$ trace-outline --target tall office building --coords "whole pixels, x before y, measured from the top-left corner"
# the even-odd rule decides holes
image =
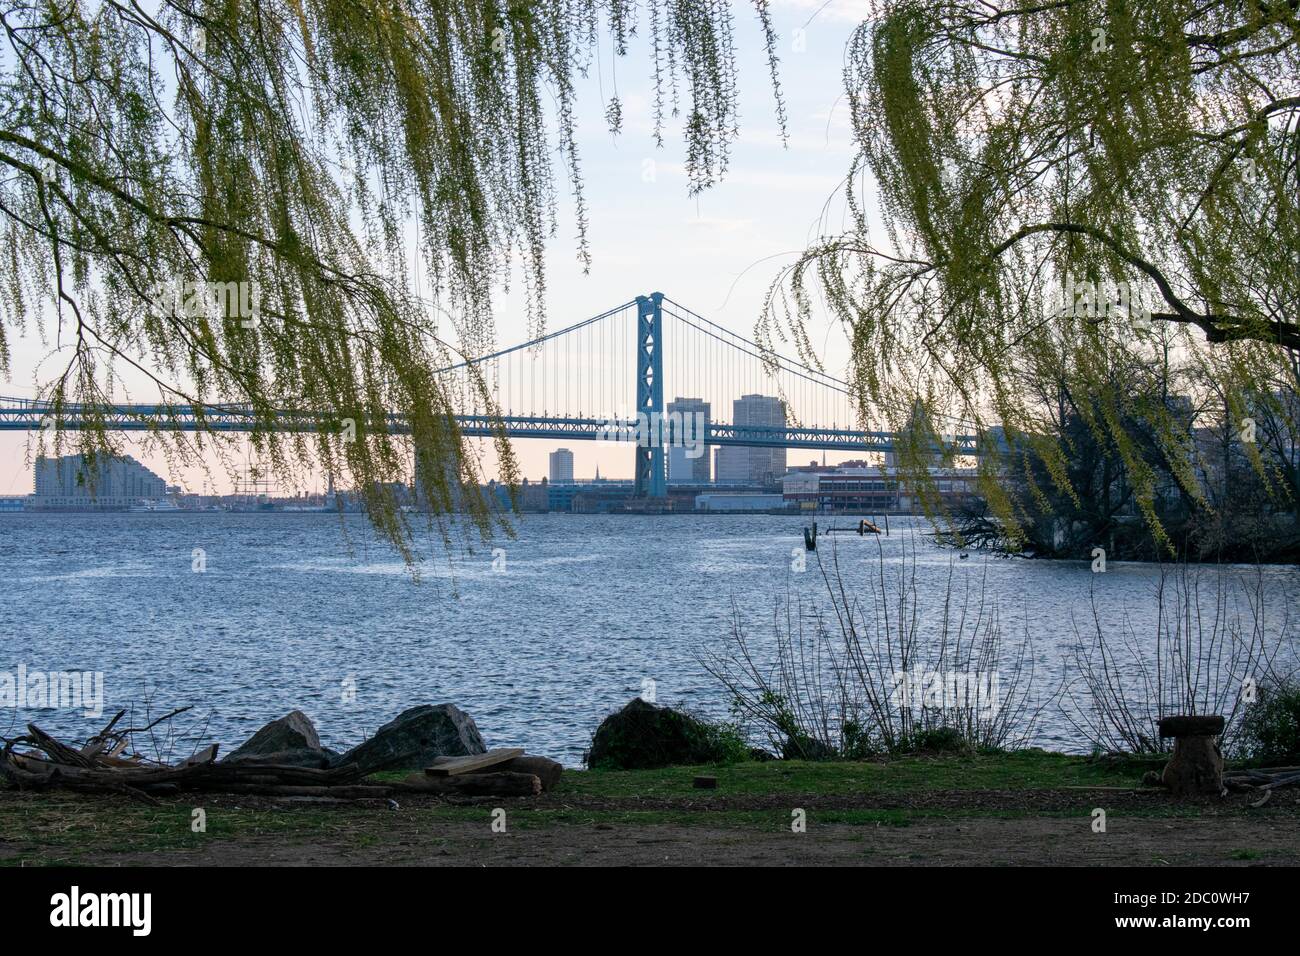
[[[88,510],[123,510],[139,505],[142,499],[160,499],[166,496],[167,488],[164,480],[131,457],[104,457],[91,464],[82,454],[55,458],[41,457],[35,462],[34,477],[35,481],[33,507],[38,510],[59,509]]]
[[[572,452],[566,448],[561,448],[549,454],[549,483],[554,484],[571,484],[574,480],[574,457]]]
[[[786,472],[786,448],[722,446],[717,450],[716,474],[718,482],[769,484],[780,480]],[[739,426],[746,425],[773,427],[784,427],[786,423],[785,406],[779,398],[754,394],[744,396],[733,402],[733,423]]]
[[[708,450],[703,444],[704,435],[711,420],[711,405],[701,399],[679,397],[667,404],[666,412],[669,416],[680,415],[683,422],[690,418],[690,432],[694,448],[686,447],[682,442],[676,442],[668,448],[668,480],[672,482],[691,483],[709,483],[711,476],[710,460]],[[698,451],[698,458],[689,456]]]

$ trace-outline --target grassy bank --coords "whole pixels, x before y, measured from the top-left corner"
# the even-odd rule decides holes
[[[539,798],[450,803],[426,796],[403,796],[396,811],[383,802],[325,803],[214,795],[179,796],[154,808],[119,797],[0,792],[0,865],[184,863],[246,865],[253,863],[714,862],[714,851],[727,862],[1054,862],[1019,858],[1029,849],[1050,855],[1078,838],[1080,853],[1119,853],[1113,862],[1155,863],[1186,850],[1172,835],[1185,828],[1197,862],[1296,862],[1293,835],[1300,820],[1300,804],[1294,792],[1281,794],[1258,810],[1241,797],[1178,802],[1140,782],[1150,763],[1104,761],[1032,751],[996,756],[912,757],[877,763],[752,762],[720,767],[678,767],[644,771],[567,771],[557,789]],[[717,790],[696,790],[691,782],[698,773],[717,777]],[[1108,812],[1108,834],[1092,830],[1094,808]],[[493,810],[504,809],[505,833],[492,831]],[[206,832],[193,832],[194,810],[204,811]],[[791,827],[797,812],[802,812],[807,829],[800,834]]]

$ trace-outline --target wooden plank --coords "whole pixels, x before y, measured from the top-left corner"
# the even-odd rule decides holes
[[[491,748],[483,754],[463,756],[444,755],[433,758],[428,766],[433,767],[456,766],[465,761],[477,761],[485,758],[494,759],[498,752],[512,751],[517,748]]]
[[[130,757],[108,756],[102,756],[97,759],[97,765],[102,768],[126,768],[139,769],[145,765],[141,763],[141,759],[137,754]]]
[[[524,755],[524,748],[497,748],[483,754],[460,757],[439,758],[424,771],[429,776],[439,777],[473,773],[508,761]]]
[[[183,767],[204,764],[209,764],[215,761],[220,746],[218,743],[214,743],[182,761],[178,766]]]

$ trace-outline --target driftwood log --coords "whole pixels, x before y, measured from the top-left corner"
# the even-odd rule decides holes
[[[1271,767],[1273,768],[1241,769],[1226,772],[1224,776],[1224,786],[1231,790],[1248,792],[1260,791],[1266,794],[1275,789],[1290,786],[1300,786],[1300,767]]]
[[[134,756],[124,756],[130,734],[154,727],[113,730],[125,712],[119,713],[80,749],[59,741],[30,723],[26,735],[8,740],[0,752],[0,777],[22,790],[58,789],[121,794],[154,805],[158,796],[191,792],[216,792],[313,799],[360,799],[383,798],[399,792],[483,796],[534,796],[553,786],[562,771],[561,765],[546,758],[526,755],[517,749],[498,752],[498,758],[480,771],[431,776],[427,772],[415,773],[400,783],[362,782],[366,772],[355,762],[327,768],[275,762],[266,758],[217,763],[218,745],[213,744],[171,766]]]
[[[127,793],[131,795],[191,791],[258,793],[277,796],[284,788],[335,789],[356,784],[360,774],[352,767],[330,770],[262,764],[251,766],[218,764],[209,756],[207,762],[196,762],[191,758],[174,767],[152,765],[120,766],[71,766],[26,755],[17,755],[7,750],[0,758],[0,773],[20,789],[64,789]],[[367,795],[383,796],[382,791]]]
[[[493,772],[505,772],[534,775],[539,778],[543,792],[553,789],[562,775],[563,765],[556,761],[542,756],[524,754],[521,750],[491,751],[487,754],[476,757],[449,757],[436,759],[425,771],[427,777],[438,777]],[[475,761],[484,761],[478,768],[473,765]],[[447,768],[453,768],[450,772],[446,772]]]
[[[552,790],[558,782],[563,772],[563,765],[556,761],[546,757],[534,755],[523,755],[500,765],[499,769],[503,771],[535,775],[540,781],[543,792]]]

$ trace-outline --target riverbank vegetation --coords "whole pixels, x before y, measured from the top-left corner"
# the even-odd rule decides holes
[[[1221,714],[1227,722],[1220,742],[1225,752],[1244,758],[1242,730],[1248,712],[1258,717],[1263,689],[1285,685],[1296,666],[1295,635],[1265,627],[1264,614],[1270,595],[1260,574],[1242,581],[1219,569],[1182,566],[1162,571],[1151,597],[1157,613],[1151,628],[1139,631],[1125,612],[1118,624],[1104,624],[1093,589],[1088,610],[1071,621],[1075,640],[1062,695],[1062,712],[1080,738],[1089,741],[1094,749],[1107,752],[1158,753],[1169,750],[1172,742],[1161,738],[1157,729],[1161,718],[1176,714]]]
[[[1176,375],[1168,367],[1116,369],[1115,389],[1124,396],[1108,410],[1109,397],[1077,390],[1068,380],[1023,383],[1041,396],[1045,418],[1043,437],[1069,450],[1062,469],[1027,439],[1008,439],[987,453],[1001,473],[1000,500],[1014,512],[1014,521],[997,511],[988,497],[976,496],[963,503],[953,516],[953,527],[939,538],[954,546],[1039,558],[1092,559],[1099,547],[1109,560],[1286,563],[1300,562],[1300,396],[1295,383],[1277,379],[1273,391],[1238,417],[1214,387],[1195,389],[1186,374]],[[1101,424],[1108,414],[1119,414],[1130,443],[1126,449]],[[1172,443],[1161,432],[1172,422],[1179,432]]]
[[[835,551],[816,560],[829,606],[824,610],[806,601],[787,599],[775,614],[770,640],[753,641],[745,632],[738,614],[733,614],[730,650],[708,656],[703,665],[725,689],[740,720],[755,727],[778,755],[808,759],[827,753],[849,758],[932,749],[1004,750],[1022,748],[1033,736],[1045,701],[1033,697],[1035,662],[1028,632],[1007,636],[981,577],[949,571],[943,598],[927,604],[917,590],[915,545],[905,545],[901,562],[891,567],[881,560],[869,571],[847,582]],[[948,684],[945,677],[958,674],[966,678],[960,687]]]
[[[1247,708],[1240,728],[1240,752],[1250,763],[1267,765],[1288,764],[1300,764],[1300,683],[1293,679],[1285,679],[1270,682],[1258,689],[1258,700]]]
[[[1273,598],[1261,573],[1247,578],[1218,569],[1185,565],[1163,570],[1151,596],[1157,612],[1151,626],[1139,632],[1126,612],[1117,624],[1099,611],[1095,589],[1088,608],[1052,625],[1074,635],[1064,666],[1051,672],[1038,665],[1027,618],[1017,634],[1006,634],[997,604],[984,590],[984,573],[950,563],[943,592],[924,594],[917,584],[915,548],[905,544],[900,562],[885,562],[882,551],[863,573],[847,576],[835,551],[817,553],[816,566],[824,586],[824,602],[787,596],[777,609],[768,635],[747,635],[738,614],[733,616],[731,639],[725,650],[705,656],[702,664],[730,697],[738,726],[782,757],[808,759],[860,759],[923,752],[1002,752],[1023,749],[1050,712],[1072,729],[1076,747],[1104,754],[1166,754],[1174,743],[1158,733],[1161,718],[1185,714],[1218,714],[1226,719],[1220,745],[1233,758],[1290,764],[1300,738],[1295,689],[1297,648],[1285,614],[1280,626],[1266,626],[1265,612]]]

